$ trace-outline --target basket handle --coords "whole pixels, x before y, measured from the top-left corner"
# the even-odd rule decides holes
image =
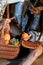
[[[5,37],[4,36],[4,31],[6,24],[10,24],[8,23],[13,22],[11,20],[15,19],[15,17],[11,17],[13,18],[5,19],[4,26],[3,24],[2,29],[1,38]],[[9,19],[10,21],[10,22],[8,21]]]

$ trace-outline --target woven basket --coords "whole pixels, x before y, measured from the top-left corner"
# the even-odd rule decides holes
[[[17,58],[18,55],[20,51],[20,45],[18,46],[8,45],[4,45],[0,44],[0,58],[7,59],[13,59]]]

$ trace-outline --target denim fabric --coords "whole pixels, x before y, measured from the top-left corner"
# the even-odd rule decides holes
[[[29,31],[28,31],[31,35],[32,33],[32,39],[31,37],[30,41],[35,42],[36,40],[36,38],[35,31],[33,31],[32,30],[37,30],[36,29],[39,22],[40,16],[40,14],[34,14],[34,20],[32,26],[31,25],[30,29],[32,29],[31,31]],[[28,28],[28,29],[29,29],[29,28]]]
[[[25,30],[26,25],[28,21],[28,16],[26,14],[22,20],[22,32],[26,31]]]
[[[27,13],[21,21],[22,10],[24,5],[24,2],[20,2],[18,3],[17,3],[15,7],[15,11],[14,16],[16,16],[18,22],[16,23],[21,24],[22,22],[22,32],[24,32],[25,28],[26,25],[28,21],[28,18]],[[32,26],[30,28],[34,30],[36,30],[37,26],[39,22],[40,14],[34,14],[34,20]],[[33,42],[36,41],[36,36],[34,31],[28,31],[31,35],[32,33],[32,38],[29,40]],[[29,28],[28,27],[28,29],[29,29]]]
[[[43,32],[39,41],[39,42],[43,42]]]
[[[33,31],[32,30],[30,31],[28,30],[28,32],[29,34],[32,34],[32,37],[31,38],[30,41],[34,42],[37,41],[39,37],[39,33],[35,31]],[[40,14],[37,15],[36,14],[34,15],[34,21],[33,21],[33,24],[32,24],[31,29],[35,30],[36,29],[39,22]],[[23,18],[23,20],[22,20],[22,32],[24,32],[25,29],[25,27],[28,21],[28,16],[26,14],[25,17]],[[29,28],[28,28],[29,29]]]
[[[38,23],[39,25],[40,14],[34,14],[34,20],[31,27],[29,28],[35,30],[36,30]]]
[[[24,4],[24,2],[18,2],[15,6],[15,11],[14,16],[16,17],[18,25],[19,24],[21,24],[21,17]]]
[[[36,34],[35,36],[34,31],[29,31],[29,34],[33,35],[32,36],[30,40],[30,41],[35,42],[36,40]]]
[[[38,41],[39,37],[41,33],[36,31],[29,31],[29,34],[33,35],[32,36],[30,40],[31,41],[33,42]]]

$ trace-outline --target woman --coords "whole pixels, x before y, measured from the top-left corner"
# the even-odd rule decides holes
[[[35,31],[37,30],[37,27],[39,23],[39,20],[40,20],[40,14],[43,9],[42,3],[43,4],[41,1],[41,0],[29,0],[29,3],[28,3],[28,8],[30,10],[31,13],[32,14],[34,15],[34,19],[32,25],[30,26],[30,28],[28,28],[28,33],[32,34],[33,37],[29,40],[33,42],[37,40],[35,39],[38,34],[38,39],[40,34],[40,32]],[[23,19],[22,19],[22,32],[24,32],[25,31],[25,26],[26,26],[27,22],[30,23],[28,22],[28,17],[26,13]],[[35,32],[36,36],[34,35]],[[42,7],[42,8],[41,8]],[[41,10],[40,9],[41,9]]]
[[[33,42],[34,43],[35,41],[38,41],[38,39],[37,39],[37,34],[39,33],[36,31],[35,30],[37,30],[37,26],[39,22],[39,19],[40,19],[40,13],[41,13],[41,10],[43,10],[43,9],[41,9],[41,5],[43,4],[42,2],[43,2],[43,0],[40,0],[40,1],[37,6],[39,6],[40,5],[40,7],[38,8],[35,5],[35,8],[34,8],[34,6],[32,6],[33,10],[31,8],[29,8],[32,14],[34,14],[34,20],[32,26],[30,27],[30,31],[28,27],[28,33],[30,33],[32,36],[31,39],[30,38],[26,37],[25,41],[26,41],[30,39],[31,43]],[[33,62],[42,54],[42,45],[41,44],[37,46],[37,48],[35,50],[32,50],[28,56],[19,65],[32,65]],[[29,2],[31,6],[32,5],[31,2]],[[27,45],[26,48],[27,48]],[[39,4],[39,3],[41,3]],[[33,1],[33,0],[32,0]],[[38,2],[38,1],[37,2]],[[43,7],[43,6],[42,7]],[[35,9],[35,10],[34,9]],[[38,10],[39,9],[39,10]],[[41,10],[40,9],[41,9]],[[39,35],[38,36],[39,36]],[[28,39],[27,38],[28,38]],[[37,40],[36,39],[37,39]]]

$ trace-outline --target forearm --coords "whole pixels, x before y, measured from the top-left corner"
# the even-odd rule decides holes
[[[39,45],[35,50],[33,50],[23,62],[22,65],[31,65],[42,53],[42,46]]]

